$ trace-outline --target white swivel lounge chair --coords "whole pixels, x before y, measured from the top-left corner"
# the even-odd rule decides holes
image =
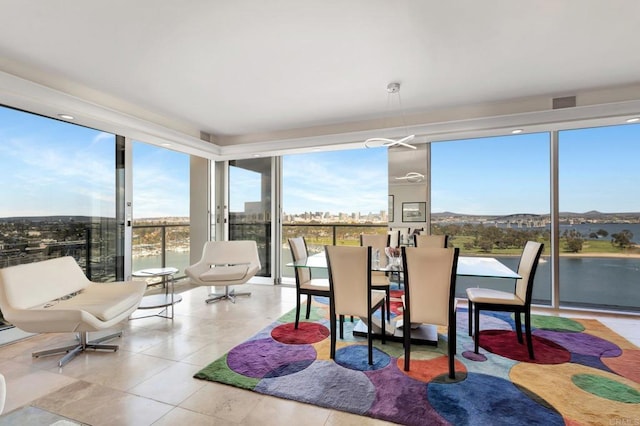
[[[205,243],[201,259],[195,264],[186,268],[185,273],[190,278],[192,283],[202,286],[225,286],[225,293],[211,293],[205,301],[209,303],[227,299],[235,303],[235,296],[249,296],[251,292],[237,292],[229,290],[229,286],[244,284],[255,275],[261,268],[256,242],[249,240],[239,240],[237,241],[209,241]]]
[[[6,320],[15,326],[25,331],[35,333],[79,333],[79,342],[69,346],[32,353],[33,357],[37,357],[62,353],[68,353],[57,363],[61,367],[86,349],[99,349],[117,351],[118,345],[101,345],[100,343],[122,335],[121,331],[93,341],[88,341],[88,333],[113,328],[130,316],[138,308],[146,289],[146,283],[134,281],[103,283],[97,283],[90,281],[72,257],[62,257],[38,262],[8,267],[0,270],[0,308]]]

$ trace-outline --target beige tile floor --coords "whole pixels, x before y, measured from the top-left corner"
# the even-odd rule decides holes
[[[82,354],[61,369],[57,367],[58,356],[33,359],[30,352],[48,347],[71,344],[73,336],[69,334],[43,334],[0,347],[0,371],[6,378],[8,391],[4,415],[0,417],[0,424],[37,424],[30,421],[33,411],[56,414],[74,422],[95,425],[251,425],[278,425],[290,423],[309,425],[378,425],[387,423],[359,416],[266,396],[220,384],[193,379],[193,374],[269,324],[295,306],[295,290],[289,287],[258,285],[247,285],[253,293],[250,297],[238,298],[236,305],[226,301],[210,304],[204,303],[208,288],[196,288],[183,293],[183,301],[175,307],[175,320],[156,317],[133,320],[124,324],[124,337],[113,341],[121,346],[118,352],[90,352]],[[598,318],[640,347],[640,333],[637,320],[617,317]]]

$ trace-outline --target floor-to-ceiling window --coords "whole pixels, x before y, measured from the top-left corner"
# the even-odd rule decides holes
[[[592,307],[619,310],[640,311],[640,169],[640,124],[559,131],[558,139],[560,235],[559,292],[561,305],[573,307]]]
[[[168,149],[134,141],[132,150],[133,201],[132,270],[163,267],[176,267],[179,271],[176,276],[184,276],[184,268],[190,265],[189,208],[190,186],[189,181],[190,155]]]
[[[293,270],[284,266],[291,261],[288,238],[298,236],[305,236],[310,254],[320,252],[325,244],[348,245],[358,245],[360,233],[387,233],[388,183],[387,148],[374,148],[289,155],[282,157],[282,242],[282,276],[288,278],[293,277]]]
[[[115,135],[60,121],[0,106],[0,234],[0,267],[32,262],[60,256],[73,256],[89,278],[95,281],[110,281],[116,278],[116,233]]]
[[[545,251],[537,271],[533,294],[534,302],[549,304],[551,300],[551,274],[548,259],[550,239],[550,139],[548,133],[529,134],[431,143],[431,232],[435,234],[448,234],[450,246],[459,247],[462,255],[490,255],[498,258],[513,269],[517,268],[519,257],[526,240],[536,240],[545,243]],[[465,288],[479,285],[502,290],[511,289],[512,284],[496,279],[484,279],[460,277],[457,282],[457,294],[465,298]]]
[[[272,273],[271,263],[272,231],[271,214],[272,208],[271,204],[272,196],[272,158],[252,158],[254,159],[234,160],[229,162],[229,175],[228,179],[229,195],[229,240],[252,240],[256,241],[262,268],[257,275],[266,277],[270,277]]]

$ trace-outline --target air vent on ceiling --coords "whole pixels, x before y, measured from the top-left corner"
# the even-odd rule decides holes
[[[576,105],[576,96],[569,96],[565,97],[553,98],[553,109],[569,108],[577,106]]]
[[[200,139],[207,142],[212,142],[212,138],[213,139],[211,134],[204,131],[200,131]]]

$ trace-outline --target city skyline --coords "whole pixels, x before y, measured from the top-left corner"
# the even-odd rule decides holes
[[[4,179],[0,188],[0,217],[65,215],[114,216],[115,183],[114,135],[2,107],[0,111],[0,155]],[[548,133],[537,133],[432,144],[432,205],[428,207],[434,214],[445,211],[473,215],[503,215],[515,213],[547,214],[550,210],[549,191],[529,190],[530,186],[542,180],[549,181]],[[560,210],[581,213],[596,210],[607,212],[640,212],[638,183],[640,171],[636,164],[640,154],[640,124],[561,131],[560,158]],[[294,214],[305,212],[355,213],[368,214],[387,210],[387,149],[378,148],[307,153],[283,156],[283,212]],[[135,141],[133,145],[133,218],[189,217],[189,155]],[[254,177],[242,182],[232,190],[250,197],[248,201],[258,201],[260,187]],[[623,147],[618,155],[611,145]],[[243,205],[232,205],[230,209],[243,209]]]

